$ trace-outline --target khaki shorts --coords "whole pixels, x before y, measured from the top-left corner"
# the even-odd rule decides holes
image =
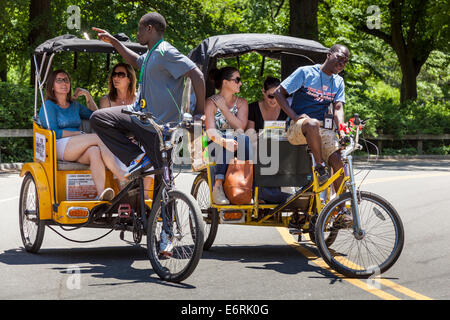
[[[322,141],[322,156],[327,163],[329,156],[340,149],[339,141],[336,134],[334,130],[325,129],[321,127],[319,133],[321,137]],[[290,126],[287,132],[287,137],[289,142],[294,145],[298,145],[307,144],[306,138],[303,133],[301,128],[303,123],[307,118],[303,118],[294,123],[294,121],[291,121]]]

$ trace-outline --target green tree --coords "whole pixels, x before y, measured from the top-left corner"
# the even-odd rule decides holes
[[[400,91],[401,102],[417,99],[417,78],[422,67],[433,50],[449,51],[449,24],[450,8],[445,0],[370,0],[365,1],[343,0],[334,1],[322,0],[324,7],[339,15],[345,20],[356,30],[380,39],[394,51],[398,59],[402,75]]]

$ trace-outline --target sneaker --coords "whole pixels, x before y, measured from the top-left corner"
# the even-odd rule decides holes
[[[337,228],[352,228],[353,226],[353,217],[351,213],[352,212],[349,212],[347,208],[342,208],[336,215],[336,217],[333,226]]]
[[[101,194],[98,198],[98,200],[103,201],[108,201],[112,200],[115,196],[115,193],[113,189],[111,188],[106,188]]]
[[[160,252],[159,253],[164,256],[169,257],[173,256],[173,245],[171,241],[165,231],[161,231]]]
[[[128,173],[126,174],[125,175],[125,179],[126,178],[130,177],[133,173],[139,170],[144,168],[150,164],[150,160],[146,154],[144,153],[143,153],[136,158],[136,159],[131,162],[127,168]]]
[[[319,184],[320,185],[324,184],[330,177],[329,173],[328,172],[327,167],[321,164],[317,164],[315,167],[315,170],[317,173]]]
[[[223,188],[223,186],[214,186],[213,188],[212,197],[213,203],[218,204],[225,205],[230,203],[225,194]]]

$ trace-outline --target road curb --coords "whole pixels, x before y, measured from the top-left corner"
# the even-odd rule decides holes
[[[24,164],[25,163],[0,163],[0,172],[1,172],[20,171],[22,168]]]
[[[413,156],[401,155],[397,155],[395,156],[378,156],[378,160],[437,160],[450,160],[450,155],[417,155]],[[25,163],[0,163],[0,172],[20,171]],[[366,156],[353,156],[353,159],[358,162],[367,161],[368,157]],[[182,165],[174,167],[179,170],[180,168],[184,171],[190,171],[190,165]],[[376,156],[371,155],[368,160],[375,160]]]

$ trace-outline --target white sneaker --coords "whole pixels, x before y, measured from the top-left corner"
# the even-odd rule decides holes
[[[112,200],[115,196],[115,193],[113,189],[111,188],[106,188],[101,194],[98,198],[98,200],[103,201],[108,201]]]
[[[230,204],[230,203],[225,194],[223,188],[223,186],[214,186],[213,188],[212,197],[213,203],[218,204],[227,205],[225,204]]]
[[[173,245],[171,241],[165,231],[161,231],[160,252],[159,253],[164,256],[169,257],[173,256]]]

